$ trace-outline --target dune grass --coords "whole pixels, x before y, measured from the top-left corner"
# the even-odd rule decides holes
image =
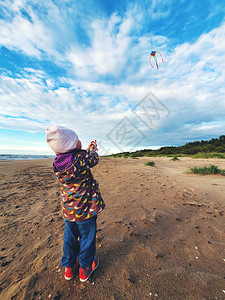
[[[170,154],[165,153],[161,153],[156,151],[138,150],[140,151],[130,152],[118,153],[116,154],[106,155],[106,157],[113,157],[117,158],[124,157],[124,158],[131,157],[131,158],[136,157],[140,158],[141,157],[153,157],[151,158],[158,157],[169,157],[173,158],[174,156],[179,157],[189,157],[195,159],[207,159],[212,158],[225,159],[225,153],[216,152],[204,153],[200,152],[196,152],[196,154],[186,153],[181,154],[183,153],[170,152]]]
[[[225,177],[225,170],[221,169],[218,168],[218,166],[212,165],[208,166],[200,167],[199,168],[195,166],[195,167],[190,168],[190,173],[197,174],[206,175],[217,174],[224,175]]]
[[[195,154],[197,155],[193,156],[193,159],[204,158],[206,159],[213,158],[225,159],[225,155],[221,153],[198,153],[200,154]]]
[[[151,161],[146,162],[144,165],[147,166],[155,166],[155,162]]]

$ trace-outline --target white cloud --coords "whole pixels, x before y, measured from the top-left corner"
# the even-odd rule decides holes
[[[48,59],[58,63],[60,65],[65,64],[63,49],[67,48],[68,39],[71,38],[71,31],[68,31],[67,15],[64,8],[61,9],[50,0],[46,1],[37,1],[19,0],[13,1],[7,0],[2,3],[2,8],[7,17],[0,19],[0,45],[4,46],[9,49],[19,52],[21,51],[27,55],[39,59]]]
[[[49,52],[53,51],[52,48],[50,35],[48,31],[34,15],[32,16],[33,22],[31,22],[27,19],[26,19],[19,15],[17,15],[11,23],[6,20],[0,20],[0,35],[1,45],[2,45],[12,50],[20,50],[28,55],[33,56],[40,58],[42,54],[40,50],[48,48]]]
[[[172,0],[152,0],[151,4],[149,4],[149,10],[148,8],[149,16],[152,20],[156,20],[166,18],[170,15],[172,8]]]
[[[204,130],[208,130],[206,131],[213,130],[223,129],[224,132],[225,128],[225,124],[215,124],[211,125],[207,124],[207,125],[204,126],[204,125],[197,127],[196,129],[201,131]]]
[[[67,53],[67,59],[73,63],[75,72],[78,77],[95,76],[110,74],[112,76],[117,76],[125,66],[131,40],[129,34],[132,24],[132,19],[127,19],[121,20],[121,18],[114,14],[109,20],[96,20],[92,22],[89,34],[91,46],[84,49],[74,45]]]

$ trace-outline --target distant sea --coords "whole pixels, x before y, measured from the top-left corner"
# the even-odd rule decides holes
[[[6,154],[0,154],[0,161],[18,160],[26,160],[39,159],[43,159],[54,158],[54,156],[52,155],[28,155]]]

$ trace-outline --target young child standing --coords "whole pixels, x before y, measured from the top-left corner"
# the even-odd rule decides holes
[[[85,282],[90,276],[94,270],[98,267],[99,261],[96,255],[96,227],[97,214],[103,210],[105,205],[100,192],[97,181],[94,179],[90,169],[98,163],[99,157],[96,151],[96,143],[91,143],[86,150],[82,150],[82,144],[75,132],[62,126],[51,126],[46,129],[47,142],[56,155],[53,165],[54,172],[59,182],[60,188],[60,199],[63,216],[65,223],[63,251],[63,255],[61,260],[61,264],[65,269],[65,279],[68,280],[72,279],[77,268],[80,265],[79,273],[80,281]]]

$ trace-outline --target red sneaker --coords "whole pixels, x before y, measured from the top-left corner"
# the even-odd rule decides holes
[[[65,267],[65,272],[64,276],[66,280],[71,280],[74,276],[75,273],[78,266],[78,261],[77,259],[75,266],[72,268]]]
[[[92,273],[95,271],[99,264],[99,259],[95,255],[93,262],[91,266],[90,266],[86,269],[84,269],[80,268],[79,273],[80,281],[83,282],[87,281]]]

